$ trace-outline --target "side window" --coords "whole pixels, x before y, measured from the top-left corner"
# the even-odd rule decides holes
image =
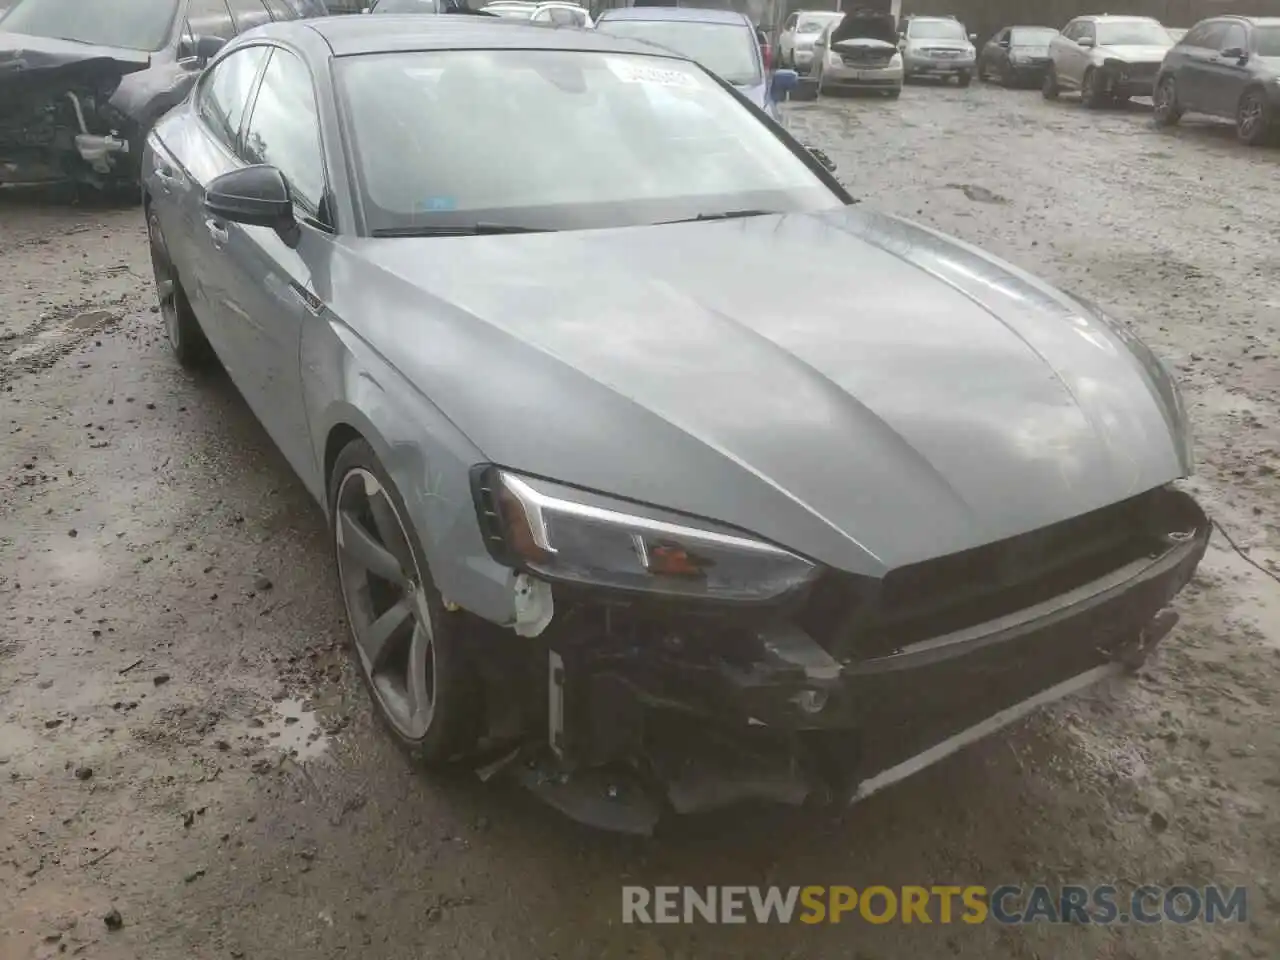
[[[1200,47],[1204,45],[1204,40],[1208,36],[1211,24],[1207,22],[1203,22],[1193,27],[1183,38],[1179,45]]]
[[[266,46],[252,46],[235,52],[218,62],[206,75],[201,85],[197,103],[198,112],[210,129],[225,144],[234,151],[241,123],[254,82],[269,50]]]
[[[187,13],[187,19],[191,32],[196,35],[218,36],[225,40],[231,40],[236,34],[232,21],[231,13],[224,0],[191,0]]]
[[[1203,33],[1196,43],[1196,46],[1215,51],[1224,49],[1223,41],[1227,32],[1227,24],[1220,21],[1204,25],[1205,29]]]
[[[1096,41],[1096,30],[1093,23],[1086,21],[1080,24],[1077,31],[1077,40],[1084,39],[1092,39]]]
[[[275,48],[267,65],[245,132],[243,156],[248,163],[269,163],[279,169],[288,183],[298,206],[313,216],[318,216],[326,185],[320,138],[318,114],[310,73],[300,59],[289,52]]]
[[[229,6],[233,15],[237,32],[242,33],[257,26],[271,22],[272,18],[262,0],[227,0]]]
[[[798,19],[798,13],[792,13],[788,18],[784,25],[783,31],[794,31],[797,25]]]
[[[551,22],[557,26],[569,26],[574,27],[583,25],[582,16],[575,11],[564,8],[550,8],[549,13]]]
[[[1062,34],[1064,38],[1074,41],[1078,39],[1079,34],[1079,30],[1081,23],[1078,21],[1073,21],[1063,29]]]
[[[1007,44],[1011,41],[1012,29],[1010,28],[1006,28],[997,35],[996,40],[998,44]]]
[[[293,11],[285,0],[264,0],[266,6],[273,20],[277,21],[297,19],[297,15]]]
[[[1218,50],[1239,49],[1248,50],[1248,35],[1243,25],[1238,23],[1231,23],[1226,26],[1224,33],[1217,47]]]

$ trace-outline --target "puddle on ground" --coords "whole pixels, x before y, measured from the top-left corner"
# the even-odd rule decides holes
[[[271,717],[263,717],[263,726],[256,734],[264,740],[267,746],[280,750],[300,762],[317,759],[327,750],[329,739],[321,727],[320,718],[311,706],[310,701],[300,698],[287,698],[273,704]]]
[[[82,313],[56,322],[32,336],[26,343],[11,351],[6,359],[10,362],[17,362],[36,357],[45,351],[81,334],[102,328],[115,319],[116,315],[107,310],[96,310]]]
[[[1280,649],[1280,585],[1264,575],[1233,551],[1223,550],[1213,555],[1208,565],[1231,574],[1231,597],[1229,615],[1232,619],[1247,621],[1255,626],[1268,646]],[[1274,557],[1266,550],[1255,548],[1250,551],[1250,558],[1264,566]]]

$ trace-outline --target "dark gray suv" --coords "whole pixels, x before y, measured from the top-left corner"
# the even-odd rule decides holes
[[[1154,96],[1156,120],[1162,125],[1175,125],[1185,112],[1195,112],[1235,120],[1240,141],[1253,146],[1271,140],[1280,126],[1280,18],[1254,18],[1227,16],[1205,20],[1193,27],[1167,55],[1158,74]]]

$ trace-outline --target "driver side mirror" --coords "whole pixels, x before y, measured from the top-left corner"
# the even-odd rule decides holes
[[[231,171],[215,178],[208,184],[204,201],[204,209],[212,217],[244,225],[268,227],[274,230],[291,246],[295,245],[299,236],[299,228],[295,217],[289,185],[279,170],[269,164],[257,164]]]
[[[970,42],[976,42],[979,36],[975,33],[971,33],[968,35]]]
[[[815,159],[829,172],[834,174],[837,170],[837,166],[833,160],[823,151],[819,148],[808,146],[806,148]]]
[[[179,50],[179,59],[195,59],[202,65],[210,60],[226,45],[227,41],[219,36],[201,34],[183,40]]]
[[[1005,48],[1009,48],[1011,45],[1011,39],[1003,39],[997,42],[999,47]]]
[[[1076,41],[1078,45],[1083,48],[1093,48],[1097,45],[1095,39],[1091,37],[1083,37]]]
[[[1224,59],[1232,59],[1242,62],[1249,60],[1249,54],[1245,49],[1237,47],[1233,47],[1222,50],[1220,56]]]

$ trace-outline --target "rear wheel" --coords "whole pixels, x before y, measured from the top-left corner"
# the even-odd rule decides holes
[[[1165,76],[1158,84],[1153,97],[1154,109],[1154,116],[1157,124],[1161,126],[1171,126],[1177,124],[1183,115],[1183,111],[1179,103],[1175,79],[1171,76]]]
[[[402,747],[428,763],[440,763],[463,755],[474,747],[483,721],[482,690],[474,665],[466,658],[458,615],[448,613],[432,579],[403,500],[369,444],[361,439],[350,442],[338,455],[329,482],[329,507],[338,577],[358,666],[380,717]]]
[[[151,257],[160,313],[164,323],[166,335],[175,356],[182,367],[196,369],[208,366],[213,361],[213,352],[201,329],[182,287],[168,250],[158,216],[149,203],[146,207],[146,217]]]
[[[1269,105],[1265,93],[1259,89],[1245,90],[1239,103],[1237,113],[1237,136],[1242,143],[1252,146],[1261,145],[1269,139],[1273,122]]]
[[[1050,64],[1046,71],[1044,81],[1042,87],[1042,95],[1045,100],[1055,100],[1059,97],[1060,89],[1054,66]]]

